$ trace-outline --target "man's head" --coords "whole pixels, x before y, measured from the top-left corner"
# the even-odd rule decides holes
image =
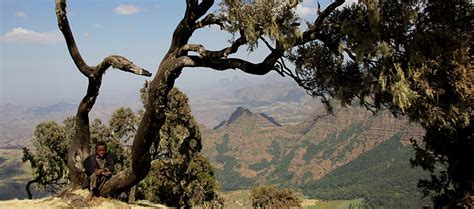
[[[96,151],[97,155],[101,158],[103,158],[107,152],[107,146],[105,142],[101,141],[99,141],[98,143],[97,141],[96,147]]]

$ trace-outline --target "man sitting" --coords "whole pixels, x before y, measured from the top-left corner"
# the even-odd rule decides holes
[[[99,141],[96,145],[95,153],[86,158],[84,162],[84,166],[87,176],[88,176],[83,184],[83,188],[87,188],[91,190],[91,195],[97,196],[105,183],[111,177],[114,170],[114,161],[112,155],[107,153],[107,146],[105,142]]]

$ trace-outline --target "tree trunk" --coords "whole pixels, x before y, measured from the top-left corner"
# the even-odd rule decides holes
[[[90,153],[90,129],[89,118],[88,114],[95,103],[99,90],[101,83],[101,77],[97,78],[90,78],[86,96],[82,100],[78,108],[75,120],[76,120],[75,127],[75,133],[70,146],[68,150],[68,161],[69,175],[71,182],[73,188],[79,188],[82,184],[85,178],[84,174],[84,170],[83,163]]]
[[[68,165],[71,183],[73,188],[81,185],[84,179],[83,169],[83,162],[88,157],[90,150],[90,141],[89,118],[88,114],[94,105],[99,94],[99,90],[101,86],[102,77],[107,69],[112,66],[114,68],[131,73],[144,76],[151,76],[151,73],[137,66],[124,57],[117,55],[112,55],[107,57],[100,63],[94,67],[89,66],[83,59],[75,42],[74,37],[70,28],[68,19],[66,13],[66,0],[56,0],[56,14],[59,28],[64,36],[70,54],[79,71],[86,77],[88,78],[88,88],[85,96],[79,105],[76,116],[75,129],[75,133],[68,150]]]
[[[38,177],[35,179],[27,182],[27,184],[25,188],[28,196],[28,199],[32,199],[32,194],[30,188],[31,184],[36,183],[37,183],[40,178]]]
[[[175,57],[175,52],[178,50],[170,50],[161,63],[157,74],[150,84],[148,91],[148,97],[145,105],[146,109],[138,128],[138,130],[133,142],[132,151],[132,167],[125,170],[114,176],[106,182],[102,190],[100,191],[101,195],[105,195],[111,193],[119,194],[131,188],[145,178],[149,171],[151,166],[151,158],[150,149],[153,143],[159,143],[159,132],[166,119],[165,110],[168,92],[173,88],[175,80],[180,75],[182,68],[179,68],[179,64]]]
[[[71,141],[71,145],[68,151],[68,161],[69,175],[71,182],[71,186],[77,188],[81,185],[84,180],[83,170],[83,166],[82,162],[86,159],[89,154],[90,149],[89,146],[89,142],[83,143],[82,142],[84,138],[84,134],[89,134],[89,129],[88,122],[89,121],[85,122],[78,118],[76,118],[76,124],[75,131],[76,133],[73,140]],[[82,127],[78,125],[80,123]]]

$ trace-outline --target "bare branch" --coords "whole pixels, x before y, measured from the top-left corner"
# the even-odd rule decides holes
[[[196,22],[195,27],[194,25],[194,30],[196,30],[205,27],[205,26],[216,25],[220,26],[221,30],[224,27],[222,19],[221,19],[214,14],[212,13],[210,13],[200,21]]]
[[[240,36],[236,41],[232,43],[232,45],[228,47],[218,51],[211,51],[204,48],[204,46],[195,44],[187,44],[181,47],[179,53],[178,51],[178,55],[185,55],[187,51],[188,52],[190,51],[197,52],[201,57],[206,58],[227,58],[229,55],[237,52],[238,48],[246,43],[244,38]]]
[[[214,4],[214,0],[202,0],[202,1],[199,5],[199,10],[197,15],[197,19],[201,18],[212,6]]]
[[[43,176],[42,175],[38,175],[35,179],[28,181],[25,187],[28,197],[28,199],[32,199],[32,195],[30,187],[33,183],[38,183],[41,178],[43,178]]]
[[[56,13],[59,27],[65,38],[69,52],[75,64],[81,73],[87,77],[88,77],[88,88],[86,94],[80,103],[76,114],[75,127],[75,132],[68,151],[68,165],[70,178],[73,185],[77,186],[81,184],[83,179],[82,171],[83,169],[83,162],[89,154],[90,148],[89,144],[90,134],[89,113],[94,105],[99,93],[103,75],[110,66],[129,72],[140,75],[151,76],[151,73],[143,69],[138,67],[124,57],[115,55],[107,57],[100,64],[95,67],[88,66],[81,56],[71,31],[66,13],[66,0],[56,0]]]
[[[190,22],[192,22],[195,15],[195,11],[198,10],[198,0],[186,0],[186,6],[185,19],[186,19]]]
[[[303,34],[301,40],[296,43],[294,46],[303,44],[316,39],[318,30],[322,25],[324,21],[337,7],[341,6],[344,2],[344,0],[336,0],[336,1],[332,3],[323,11],[320,14],[315,21],[312,26],[307,29]]]
[[[282,77],[288,76],[292,78],[296,81],[298,82],[302,80],[301,79],[291,71],[291,69],[287,67],[283,58],[280,58],[280,61],[277,62],[278,66],[281,69],[279,70],[275,70],[279,72]]]
[[[373,104],[369,102],[365,101],[365,99],[362,99],[360,95],[356,95],[357,98],[359,99],[360,103],[361,104],[368,110],[372,113],[373,116],[376,116],[378,111],[376,105]]]
[[[183,46],[182,46],[177,54],[180,55],[184,55],[188,52],[193,51],[191,52],[196,52],[201,55],[199,56],[207,57],[207,52],[208,52],[204,47],[203,45],[197,44],[187,44]]]
[[[96,69],[95,74],[103,74],[107,68],[108,69],[111,65],[114,68],[119,69],[123,71],[128,72],[139,75],[150,77],[152,74],[148,71],[137,66],[133,63],[124,57],[117,55],[112,55],[107,57],[98,65],[97,65],[95,69]]]
[[[204,67],[211,68],[215,70],[222,71],[230,69],[239,69],[244,72],[249,74],[258,75],[264,75],[274,69],[274,63],[263,62],[255,64],[248,61],[236,58],[222,58],[224,59],[212,58],[210,59],[202,57],[196,56],[184,56],[179,58],[183,67]]]
[[[83,74],[87,77],[93,72],[93,68],[87,65],[80,54],[80,53],[76,44],[71,30],[69,24],[68,19],[66,13],[66,1],[64,0],[56,0],[56,12],[58,23],[59,28],[63,34],[65,38],[69,52],[75,64],[82,74]]]
[[[96,77],[100,74],[104,73],[106,69],[112,65],[115,68],[117,68],[127,72],[130,72],[135,74],[147,76],[151,76],[151,73],[145,70],[138,67],[124,57],[116,55],[113,55],[105,58],[104,61],[95,67],[88,66],[82,57],[75,42],[74,37],[70,28],[66,12],[66,0],[56,0],[56,13],[58,21],[58,25],[64,36],[67,44],[68,49],[73,60],[79,70],[83,74],[87,77],[93,76]]]
[[[193,23],[204,15],[210,8],[214,3],[214,0],[204,0],[200,3],[198,5],[198,0],[186,0],[186,12],[185,19],[187,19],[189,23]]]
[[[270,45],[270,44],[264,37],[260,37],[260,39],[264,42],[267,47],[267,49],[268,47],[270,51],[274,51],[276,49],[274,48]]]
[[[172,53],[173,51],[177,50],[188,42],[193,33],[196,28],[196,21],[206,14],[207,12],[214,3],[214,0],[204,0],[197,6],[197,0],[186,0],[186,10],[185,15],[175,29],[173,34],[171,46],[168,53]]]
[[[198,5],[198,0],[186,0],[187,8],[191,9],[189,10],[193,10],[197,9]]]
[[[244,72],[249,74],[260,75],[265,75],[271,71],[276,69],[275,65],[279,59],[284,55],[283,51],[279,50],[273,50],[262,62],[258,63],[253,63],[242,59],[236,58],[226,58],[226,52],[230,52],[235,53],[239,47],[245,44],[246,40],[242,36],[234,42],[232,46],[216,52],[208,51],[199,47],[196,48],[197,45],[193,45],[193,47],[189,47],[190,50],[192,48],[202,56],[184,56],[180,57],[180,67],[205,67],[220,71],[231,69],[239,69]],[[216,57],[212,57],[208,54],[220,55]],[[202,54],[208,55],[203,57]]]

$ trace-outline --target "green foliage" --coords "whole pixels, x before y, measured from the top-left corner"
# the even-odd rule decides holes
[[[307,164],[308,163],[309,163],[312,158],[317,154],[318,154],[318,146],[312,143],[306,143],[306,149],[307,149],[303,157],[303,158]]]
[[[37,125],[32,142],[35,151],[31,152],[27,147],[23,148],[23,162],[29,161],[33,172],[32,176],[33,178],[32,183],[37,183],[39,188],[48,191],[57,192],[69,182],[68,178],[67,155],[69,143],[74,135],[75,117],[68,117],[63,122],[62,126],[53,121],[43,122]],[[95,119],[90,127],[91,133],[90,143],[93,147],[97,141],[106,141],[109,153],[116,157],[116,170],[121,171],[126,163],[126,159],[129,154],[125,149],[119,138],[114,137],[112,128],[102,123],[100,119]],[[130,108],[126,109],[122,108],[113,113],[111,120],[117,125],[122,118],[122,112],[131,112]],[[124,128],[128,126],[120,126],[114,130],[121,133],[125,136],[130,135],[130,131]]]
[[[357,5],[333,13],[327,20],[327,25],[321,30],[330,32],[321,36],[320,40],[298,48],[289,58],[295,63],[302,85],[314,95],[336,98],[344,105],[357,98],[364,102],[368,99],[373,100],[375,108],[379,108],[384,105],[394,112],[408,115],[411,119],[427,125],[445,126],[469,123],[469,114],[472,108],[468,104],[471,93],[472,76],[469,72],[469,53],[471,42],[472,26],[469,22],[472,17],[472,5],[457,0],[455,4],[435,2],[421,2],[415,1],[405,2],[383,1],[376,3],[369,1],[371,6]],[[348,52],[352,59],[343,58]]]
[[[228,140],[229,141],[227,133],[223,138],[224,141],[220,144],[216,145],[216,148],[219,147],[218,151],[218,155],[216,156],[216,160],[224,165],[223,170],[217,169],[216,172],[216,176],[219,182],[223,182],[223,189],[228,191],[231,190],[235,190],[245,188],[249,188],[256,181],[242,176],[238,172],[234,170],[235,167],[240,165],[239,160],[234,157],[225,155],[225,151],[229,150]]]
[[[428,202],[426,199],[422,200],[419,191],[416,186],[416,178],[423,178],[427,176],[421,169],[415,169],[411,168],[409,161],[410,156],[413,156],[413,151],[410,146],[403,146],[400,141],[400,134],[396,134],[392,138],[376,147],[372,150],[363,154],[353,161],[331,172],[321,179],[316,182],[303,186],[303,191],[312,198],[332,200],[339,199],[349,199],[364,198],[364,204],[372,208],[388,207],[391,208],[420,208]]]
[[[273,140],[270,147],[267,150],[268,153],[273,156],[272,161],[273,163],[274,161],[275,160],[276,160],[280,158],[281,152],[280,146],[278,142],[276,141],[278,140]]]
[[[265,160],[263,160],[263,161],[249,165],[249,168],[256,171],[260,171],[264,169],[269,168],[271,164],[269,164],[271,163]]]
[[[425,143],[425,147],[415,143],[416,158],[411,159],[412,164],[433,172],[429,179],[421,180],[418,184],[423,191],[423,196],[431,196],[434,201],[435,205],[447,205],[454,208],[456,204],[462,204],[466,205],[473,204],[471,199],[472,195],[472,178],[473,168],[471,160],[472,153],[474,146],[472,139],[473,133],[472,133],[474,121],[471,120],[470,126],[455,129],[453,128],[438,128],[434,127],[428,128],[424,139]],[[452,199],[462,199],[457,202],[453,202]],[[444,168],[439,172],[435,172],[440,168]]]
[[[313,96],[320,96],[331,112],[331,99],[339,100],[343,106],[358,100],[363,105],[375,111],[386,107],[396,115],[407,115],[410,120],[420,123],[427,131],[427,135],[417,148],[417,156],[412,162],[430,170],[438,163],[443,165],[447,170],[431,180],[420,182],[420,186],[434,192],[435,201],[440,207],[457,202],[469,205],[473,200],[468,200],[473,188],[461,185],[473,185],[473,165],[462,168],[457,165],[467,165],[468,154],[474,151],[472,139],[472,122],[473,100],[472,89],[473,83],[472,64],[473,4],[469,1],[360,1],[362,2],[332,13],[326,20],[322,27],[319,39],[294,50],[288,57],[296,65],[297,82]]]
[[[70,140],[66,138],[65,127],[60,125],[53,121],[48,121],[39,124],[36,127],[32,141],[34,147],[36,152],[32,153],[27,147],[23,148],[23,162],[29,161],[32,169],[33,181],[38,184],[38,189],[45,190],[52,192],[56,192],[68,183],[67,157],[67,148]]]
[[[232,169],[233,170],[224,170],[216,169],[215,171],[215,175],[218,181],[223,183],[222,184],[222,189],[225,191],[231,191],[241,189],[249,189],[256,182],[255,179],[253,179],[241,176],[238,172]]]
[[[169,93],[166,111],[167,118],[160,132],[161,139],[150,152],[155,158],[149,175],[143,181],[139,190],[147,199],[173,206],[198,206],[213,207],[223,205],[222,200],[219,195],[220,187],[214,176],[213,169],[209,162],[200,152],[202,147],[201,140],[201,134],[197,123],[191,115],[187,97],[176,88]],[[54,122],[43,122],[36,127],[35,136],[33,142],[36,152],[32,153],[25,147],[23,161],[30,161],[33,171],[33,177],[42,188],[47,187],[55,191],[68,182],[67,149],[69,142],[74,135],[74,117],[65,119],[63,127]],[[98,118],[91,123],[90,130],[91,134],[90,141],[92,147],[99,141],[106,141],[109,152],[115,157],[116,166],[115,171],[119,172],[130,165],[131,153],[125,146],[136,133],[140,115],[135,113],[129,108],[120,108],[115,111],[107,124],[103,124]],[[147,91],[142,88],[142,92]]]
[[[148,199],[172,206],[217,206],[222,205],[222,200],[218,194],[220,187],[214,176],[212,167],[205,157],[200,154],[202,146],[201,141],[201,134],[197,123],[191,115],[187,97],[177,89],[173,89],[168,96],[168,101],[166,110],[167,118],[160,132],[160,140],[150,152],[155,158],[150,174],[143,182],[141,190]],[[39,124],[36,128],[33,144],[37,153],[32,153],[24,147],[24,161],[30,161],[33,171],[33,176],[41,187],[48,186],[56,191],[58,186],[67,183],[67,147],[74,134],[74,118],[67,118],[64,122],[64,126],[60,126],[54,122],[47,122]],[[117,173],[130,165],[131,154],[125,145],[137,132],[139,114],[135,114],[130,108],[118,108],[113,114],[108,124],[104,124],[97,118],[91,124],[90,129],[91,133],[90,144],[94,145],[99,141],[106,141],[109,152],[115,157]],[[142,94],[147,90],[141,89]]]
[[[175,165],[173,166],[161,160],[154,160],[149,174],[142,182],[140,186],[145,198],[153,202],[157,202],[165,204],[169,206],[181,207],[188,206],[219,207],[222,206],[223,202],[219,195],[220,185],[215,179],[211,164],[209,162],[203,155],[196,155],[186,166],[182,165]]]
[[[126,108],[120,107],[119,109],[115,110],[110,120],[109,121],[109,126],[111,134],[115,138],[120,139],[126,143],[130,140],[129,139],[133,138],[136,131],[138,122],[137,117],[134,112],[130,108]]]
[[[238,172],[234,170],[235,167],[240,166],[239,160],[234,157],[226,155],[226,152],[230,151],[229,140],[229,134],[225,134],[222,138],[222,142],[220,144],[216,144],[217,155],[216,157],[216,161],[223,164],[223,170],[217,169],[216,172],[216,176],[219,182],[224,182],[222,186],[224,190],[235,190],[243,188],[249,188],[254,182],[254,180],[241,176]]]
[[[226,134],[222,137],[222,143],[216,145],[216,149],[219,154],[222,154],[228,151],[229,150],[229,146],[228,144],[229,140],[229,136],[230,135]]]
[[[250,195],[250,199],[253,207],[262,208],[286,208],[301,207],[302,199],[301,195],[298,194],[294,191],[290,189],[281,189],[273,185],[263,185],[252,188]]]
[[[288,170],[291,164],[291,161],[294,159],[295,155],[295,150],[291,150],[290,152],[284,155],[280,158],[273,158],[272,161],[276,165],[275,170],[273,174],[273,178],[271,182],[274,183],[279,183],[279,185],[286,187],[290,187],[291,183],[290,182],[294,175],[294,173],[290,172]]]
[[[154,202],[162,203],[169,206],[180,207],[202,206],[217,207],[221,206],[223,202],[219,195],[220,186],[214,177],[213,168],[205,157],[199,153],[202,149],[201,138],[201,134],[197,123],[191,114],[191,110],[188,104],[188,99],[185,94],[174,88],[168,95],[168,102],[165,110],[166,118],[165,122],[160,131],[160,140],[155,140],[154,149],[152,153],[155,159],[152,164],[151,170],[140,186],[144,197]]]
[[[303,157],[304,160],[309,163],[310,160],[316,155],[322,152],[322,157],[328,159],[331,157],[338,147],[336,145],[348,140],[351,137],[356,136],[361,133],[364,129],[363,125],[360,121],[359,123],[353,123],[348,127],[338,133],[332,133],[327,136],[324,140],[317,144],[307,143],[306,146],[306,152]],[[332,149],[322,150],[328,147],[332,147]]]
[[[247,40],[250,50],[255,49],[261,37],[269,37],[270,39],[278,42],[280,47],[285,50],[291,47],[301,35],[299,28],[299,19],[295,13],[295,10],[298,0],[294,0],[287,3],[282,3],[272,0],[259,0],[251,2],[239,0],[226,0],[221,3],[221,17],[226,20],[225,30],[234,33],[240,32],[241,35]]]

